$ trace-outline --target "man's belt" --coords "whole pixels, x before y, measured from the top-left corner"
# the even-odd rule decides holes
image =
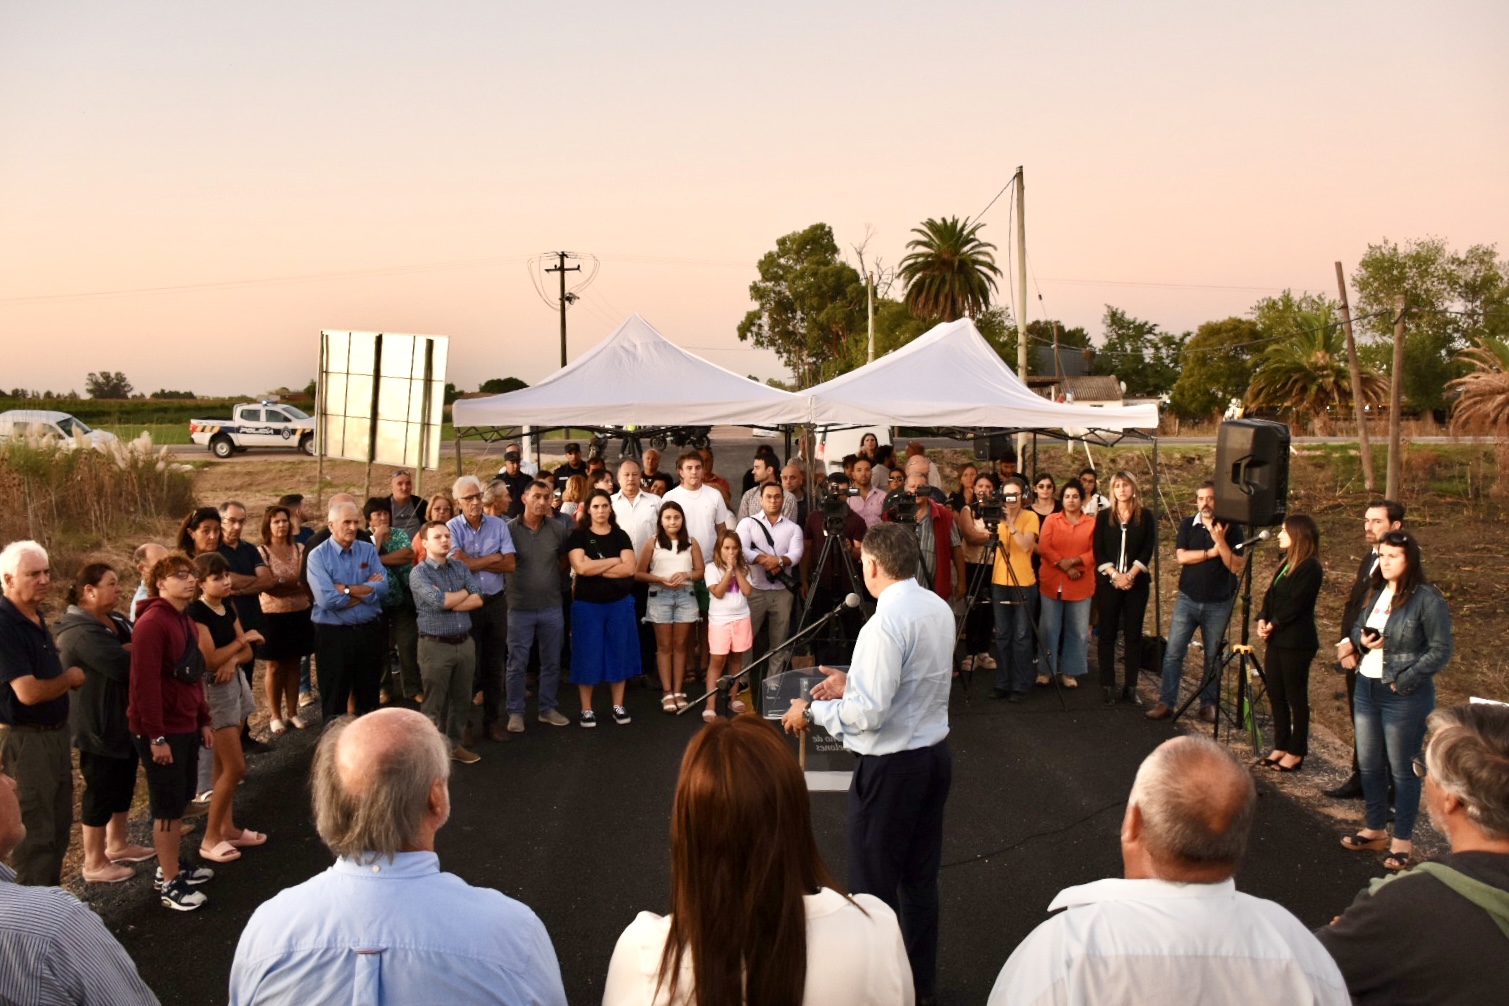
[[[419,632],[420,638],[427,639],[451,645],[458,645],[471,641],[471,636],[466,633],[454,635],[443,635],[421,632]]]
[[[505,599],[506,593],[504,589],[492,594],[483,594],[483,601],[484,605]]]
[[[67,725],[67,720],[54,724],[0,724],[0,727],[4,727],[12,732],[38,733],[53,732],[64,729]]]

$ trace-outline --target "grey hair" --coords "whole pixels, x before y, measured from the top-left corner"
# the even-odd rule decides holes
[[[354,502],[340,502],[338,503],[332,503],[327,512],[327,522],[332,523],[339,519],[341,514],[345,509],[350,508],[360,516],[361,510]]]
[[[232,507],[236,507],[242,509],[243,513],[248,512],[244,504],[236,500],[228,500],[219,504],[217,511],[222,520],[226,517],[228,510]]]
[[[313,806],[317,833],[334,854],[366,865],[384,857],[391,862],[399,851],[416,846],[429,805],[430,790],[435,780],[448,780],[450,771],[449,742],[431,724],[428,730],[413,730],[366,765],[371,779],[363,792],[351,793],[341,778],[338,762],[338,748],[341,736],[356,720],[345,716],[326,729],[317,746],[312,774]]]
[[[470,494],[466,490],[478,493],[483,492],[483,486],[477,477],[470,475],[464,475],[455,480],[452,487],[452,495],[458,502],[461,496]]]
[[[1439,788],[1458,797],[1462,801],[1466,815],[1489,839],[1500,840],[1509,839],[1509,707],[1480,703],[1434,709],[1426,721],[1431,735],[1424,751],[1428,775]]]
[[[862,552],[874,558],[886,575],[894,579],[902,580],[915,576],[920,555],[916,536],[907,526],[891,523],[877,524],[866,533],[862,543]]]
[[[486,505],[493,502],[501,496],[506,496],[511,500],[512,496],[508,488],[507,483],[501,480],[494,480],[489,482],[487,486],[482,489],[482,503]]]
[[[1142,812],[1145,845],[1155,858],[1191,865],[1237,865],[1244,855],[1256,808],[1256,790],[1251,778],[1228,751],[1204,737],[1186,736],[1159,746],[1141,763],[1128,800]]]
[[[34,540],[19,540],[9,543],[0,553],[0,576],[7,577],[14,577],[18,572],[22,556],[29,554],[39,556],[45,564],[49,561],[48,555],[44,547]]]

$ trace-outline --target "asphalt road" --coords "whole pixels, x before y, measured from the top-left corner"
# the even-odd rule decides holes
[[[437,841],[442,866],[473,884],[494,887],[534,908],[552,934],[571,1003],[598,1003],[616,937],[641,909],[664,913],[668,896],[668,814],[681,750],[701,721],[662,715],[654,693],[634,687],[627,701],[635,722],[623,728],[606,721],[594,731],[538,725],[531,717],[528,732],[505,745],[483,743],[480,764],[457,767],[452,779],[453,817]],[[1018,707],[984,700],[989,682],[980,679],[971,704],[957,690],[951,714],[955,775],[947,812],[940,935],[940,999],[947,1004],[982,1003],[1010,951],[1044,918],[1047,904],[1060,888],[1120,873],[1118,830],[1127,792],[1141,758],[1171,732],[1128,706],[1103,707],[1094,688],[1066,692],[1067,711],[1045,690]],[[166,1005],[222,1002],[237,938],[252,910],[268,896],[325,868],[331,861],[310,824],[306,776],[312,732],[285,735],[278,751],[255,757],[237,807],[237,821],[270,833],[269,844],[218,870],[205,909],[184,915],[160,908],[143,878],[100,893],[97,906]],[[1259,818],[1238,884],[1245,892],[1279,901],[1309,926],[1324,924],[1379,871],[1375,857],[1347,853],[1336,844],[1339,827],[1307,810],[1261,773]],[[813,800],[819,846],[836,877],[845,875],[844,795],[815,792]],[[562,705],[574,714],[574,693]]]

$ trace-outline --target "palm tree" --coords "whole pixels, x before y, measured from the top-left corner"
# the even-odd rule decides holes
[[[1478,339],[1476,345],[1460,354],[1460,358],[1473,368],[1468,374],[1448,382],[1447,387],[1460,390],[1452,413],[1451,426],[1453,432],[1480,432],[1509,434],[1509,342],[1486,335]]]
[[[915,316],[928,321],[952,321],[966,316],[974,318],[988,310],[1000,271],[993,259],[994,245],[979,238],[978,233],[983,224],[951,217],[941,220],[929,219],[911,232],[920,236],[908,242],[909,253],[900,261],[898,273],[906,283],[905,303]]]
[[[1291,424],[1301,431],[1312,428],[1313,421],[1323,421],[1330,410],[1340,413],[1353,407],[1353,390],[1343,336],[1328,303],[1316,303],[1291,312],[1273,337],[1277,340],[1264,351],[1245,397],[1248,408],[1277,410],[1289,416]],[[1379,405],[1387,399],[1387,383],[1375,372],[1364,367],[1361,372],[1361,392],[1364,403]]]

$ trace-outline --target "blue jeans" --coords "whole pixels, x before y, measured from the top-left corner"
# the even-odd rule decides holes
[[[1411,759],[1421,752],[1428,714],[1435,708],[1434,682],[1428,679],[1408,695],[1397,694],[1380,680],[1358,675],[1354,700],[1354,724],[1360,772],[1366,806],[1365,827],[1379,831],[1386,825],[1388,778],[1392,776],[1395,793],[1395,820],[1393,834],[1397,840],[1411,840],[1419,803],[1421,780],[1412,772]]]
[[[560,606],[552,605],[546,608],[517,610],[511,607],[508,612],[508,654],[506,676],[506,712],[511,715],[521,715],[525,712],[526,673],[532,644],[538,639],[540,666],[538,697],[539,712],[544,713],[556,708],[561,669],[561,656],[565,633],[565,618]]]
[[[1173,611],[1163,666],[1159,701],[1166,706],[1176,706],[1186,654],[1196,628],[1200,629],[1204,652],[1203,673],[1207,675],[1221,654],[1221,641],[1229,622],[1236,595],[1221,602],[1197,602],[1180,591]],[[1218,682],[1213,679],[1200,694],[1200,705],[1204,707],[1216,705]]]
[[[1036,585],[1022,587],[993,584],[991,588],[994,612],[996,648],[1000,657],[994,681],[996,689],[1021,693],[1030,691],[1034,678],[1034,666],[1033,625],[1036,619],[1037,601],[1041,595]]]
[[[1067,601],[1041,594],[1041,611],[1039,619],[1039,634],[1048,653],[1056,658],[1056,671],[1061,675],[1078,678],[1087,674],[1087,642],[1092,601],[1089,597],[1079,601]]]

